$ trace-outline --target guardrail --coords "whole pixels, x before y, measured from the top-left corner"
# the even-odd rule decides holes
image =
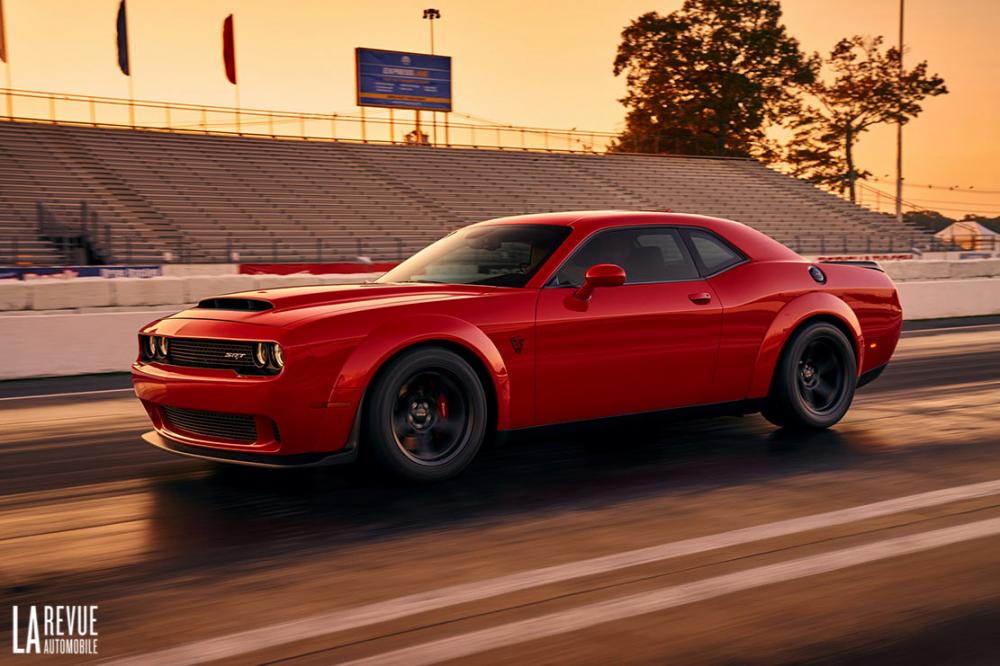
[[[323,114],[127,99],[0,88],[0,94],[9,99],[7,116],[10,120],[167,131],[181,133],[232,135],[322,141],[499,149],[554,152],[591,153],[605,152],[616,134],[602,131],[567,130],[502,124],[457,113],[396,111],[361,107],[360,113]],[[463,118],[456,122],[452,116]]]

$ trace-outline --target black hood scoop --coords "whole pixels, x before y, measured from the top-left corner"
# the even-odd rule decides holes
[[[269,310],[273,308],[273,304],[266,300],[236,297],[216,297],[200,301],[197,306],[198,309],[221,310],[251,312],[259,312]]]

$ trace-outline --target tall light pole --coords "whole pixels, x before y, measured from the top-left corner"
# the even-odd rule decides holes
[[[430,54],[434,56],[434,21],[441,18],[441,14],[439,10],[435,8],[428,8],[423,10],[423,14],[422,18],[429,21],[430,43]],[[433,142],[435,145],[437,142],[436,112],[432,111],[432,120]],[[420,111],[416,110],[416,128],[418,139],[420,138]]]
[[[903,219],[902,204],[902,191],[903,187],[902,166],[902,118],[897,125],[897,145],[896,168],[896,216],[897,222],[902,223]],[[905,0],[900,0],[899,11],[899,42],[898,47],[899,51],[898,78],[900,83],[903,75],[903,47],[904,25],[904,6]]]
[[[423,11],[423,19],[429,20],[430,28],[430,53],[434,55],[434,20],[442,18],[439,10],[434,8],[428,8]]]

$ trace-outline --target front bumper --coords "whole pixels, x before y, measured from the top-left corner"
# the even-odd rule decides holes
[[[132,366],[133,386],[157,433],[179,447],[195,447],[217,456],[250,454],[254,456],[294,456],[308,454],[326,455],[351,448],[357,441],[356,425],[360,395],[339,390],[333,402],[327,381],[318,384],[314,376],[298,376],[288,369],[277,377],[238,377],[224,370],[167,367],[154,363],[136,363]],[[251,441],[235,441],[193,430],[171,420],[165,407],[252,417],[256,437]]]
[[[241,375],[234,369],[182,366],[151,360],[137,360],[131,367],[134,388],[162,442],[158,446],[183,454],[237,462],[264,464],[270,458],[276,467],[316,462],[335,453],[349,451],[357,442],[356,426],[361,390],[335,389],[341,366],[351,347],[336,342],[316,344],[298,342],[279,329],[239,322],[178,318],[167,318],[143,328],[140,333],[174,337],[237,340],[267,340],[279,342],[285,349],[287,362],[280,373],[273,375]]]
[[[181,450],[185,447],[194,447],[216,457],[229,457],[235,461],[243,455],[284,457],[311,454],[327,455],[352,448],[357,442],[357,416],[360,412],[360,391],[330,390],[337,374],[324,372],[321,366],[306,362],[272,377],[246,377],[224,370],[165,366],[157,363],[138,362],[132,365],[133,386],[157,433]],[[179,410],[187,410],[205,416],[231,416],[251,421],[253,433],[238,441],[213,433],[211,429],[192,428],[190,423],[170,415]]]
[[[336,453],[309,453],[285,455],[278,454],[256,453],[249,451],[243,451],[207,448],[203,446],[194,446],[185,444],[165,436],[156,431],[151,431],[142,435],[143,441],[163,450],[180,455],[207,460],[267,468],[301,468],[325,466],[349,463],[357,458],[357,448],[352,446]]]

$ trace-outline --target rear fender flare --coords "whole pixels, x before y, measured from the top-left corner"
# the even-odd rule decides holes
[[[773,320],[759,348],[752,378],[748,393],[749,398],[765,397],[769,392],[774,372],[782,350],[792,333],[806,320],[817,317],[833,318],[840,321],[853,335],[852,343],[854,347],[857,363],[856,374],[863,365],[863,354],[864,348],[862,330],[856,315],[847,303],[835,295],[825,292],[811,292],[797,297],[785,304]]]
[[[331,404],[345,400],[361,402],[361,398],[377,372],[391,357],[410,347],[423,344],[441,343],[452,346],[458,346],[475,355],[488,372],[496,402],[496,422],[498,431],[509,428],[510,406],[509,375],[501,354],[492,341],[481,329],[466,321],[452,316],[427,314],[408,317],[404,320],[384,324],[371,331],[348,357],[341,369],[330,400]]]

